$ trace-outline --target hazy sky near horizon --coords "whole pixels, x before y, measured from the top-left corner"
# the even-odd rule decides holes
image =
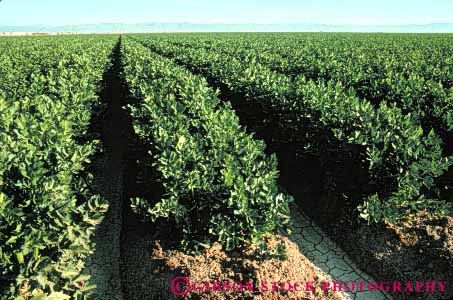
[[[360,0],[281,0],[277,1],[267,0],[166,0],[162,1],[148,0],[122,0],[118,1],[98,0],[2,0],[0,4],[0,25],[59,25],[119,22],[128,23],[157,22],[225,23],[302,23],[392,25],[407,24],[419,24],[453,22],[453,0],[382,0],[378,1]]]

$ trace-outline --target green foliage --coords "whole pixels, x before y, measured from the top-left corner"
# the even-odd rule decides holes
[[[86,260],[94,248],[91,238],[107,209],[107,204],[90,190],[92,176],[83,169],[98,149],[98,141],[77,142],[87,131],[93,106],[97,104],[97,86],[115,39],[86,39],[78,37],[66,37],[54,40],[47,38],[24,39],[20,38],[9,39],[0,43],[6,44],[5,52],[0,55],[0,62],[6,62],[0,71],[1,90],[0,95],[0,204],[0,255],[1,299],[19,299],[28,293],[33,293],[35,299],[65,299],[72,295],[76,299],[81,299],[86,291],[88,277],[82,274]],[[10,57],[16,58],[8,62]]]
[[[150,158],[154,161],[165,189],[164,197],[158,201],[148,201],[153,199],[136,199],[134,204],[153,219],[160,217],[171,218],[181,225],[184,233],[183,245],[192,248],[207,246],[214,241],[220,241],[228,251],[248,243],[263,244],[265,236],[285,226],[289,221],[289,198],[278,192],[276,183],[277,173],[276,157],[264,155],[264,143],[247,134],[239,125],[239,121],[229,103],[221,103],[213,90],[208,87],[206,81],[173,64],[168,60],[152,54],[149,50],[134,42],[128,41],[123,50],[125,62],[125,71],[126,77],[135,95],[145,99],[138,105],[130,107],[136,133],[143,139],[154,145]]]
[[[122,50],[125,66],[125,75],[134,95],[144,100],[129,107],[136,134],[152,148],[145,163],[156,170],[165,192],[160,199],[133,198],[133,207],[151,219],[172,218],[183,231],[182,246],[197,250],[219,240],[228,251],[252,242],[270,257],[282,257],[282,247],[269,252],[263,240],[277,230],[288,228],[290,197],[279,192],[276,181],[278,175],[276,157],[264,155],[265,144],[246,133],[228,102],[221,102],[202,77],[194,76],[190,70],[227,86],[232,92],[244,95],[245,100],[264,109],[280,131],[302,133],[311,146],[319,142],[316,137],[306,133],[308,129],[328,130],[343,144],[362,145],[366,150],[364,163],[369,167],[370,179],[376,183],[380,190],[365,197],[358,208],[360,216],[370,222],[395,222],[424,210],[434,217],[447,215],[452,206],[439,198],[436,181],[452,164],[452,158],[445,157],[441,136],[453,132],[453,81],[451,36],[445,35],[279,34],[244,34],[138,35],[128,38]],[[91,188],[93,177],[84,169],[99,148],[98,141],[90,140],[83,142],[94,106],[98,105],[97,88],[116,37],[110,36],[81,37],[80,36],[7,38],[0,40],[0,224],[0,299],[88,299],[92,287],[84,271],[86,262],[94,248],[92,237],[108,206]]]
[[[426,80],[420,75],[396,75],[401,79],[396,84],[390,77],[384,82],[396,90],[385,94],[392,99],[375,104],[357,96],[352,79],[342,80],[339,75],[357,75],[357,68],[366,68],[360,64],[375,62],[365,50],[358,51],[358,56],[365,55],[366,59],[353,66],[343,63],[338,67],[330,68],[330,59],[340,51],[330,47],[322,48],[326,41],[315,40],[308,48],[299,47],[306,39],[297,35],[277,36],[269,35],[265,37],[258,35],[245,38],[240,34],[231,36],[227,35],[220,38],[204,34],[184,36],[164,34],[160,35],[134,37],[152,50],[226,85],[234,92],[246,95],[247,99],[265,107],[283,130],[291,128],[303,130],[307,121],[311,127],[327,127],[333,132],[336,138],[347,143],[365,146],[371,176],[378,184],[382,178],[395,178],[395,183],[381,182],[382,192],[365,200],[359,208],[362,217],[370,221],[395,221],[423,208],[435,215],[445,215],[451,205],[442,199],[432,199],[438,192],[433,182],[452,165],[452,158],[442,157],[442,141],[434,131],[424,129],[432,120],[442,128],[450,127],[451,119],[451,94],[432,78]],[[441,76],[434,78],[446,86],[451,73],[449,67],[444,67]],[[360,76],[381,78],[376,68],[382,65],[381,57],[378,64]],[[390,73],[396,61],[389,59],[384,74]],[[381,88],[377,80],[366,85],[376,91]],[[309,71],[302,67],[296,72],[294,65],[308,63],[303,67],[320,68]],[[420,74],[426,75],[427,65],[421,63]],[[410,85],[412,93],[404,99],[400,97],[405,95]],[[326,54],[324,61],[316,58]],[[429,104],[428,99],[438,99]],[[319,69],[327,66],[329,71]],[[314,81],[309,78],[325,79]],[[346,81],[346,87],[339,81]],[[438,63],[432,58],[432,64]],[[418,94],[428,92],[425,96]],[[332,43],[338,46],[339,41]]]
[[[428,127],[451,131],[451,127],[448,122],[448,116],[453,110],[451,95],[453,84],[453,73],[451,53],[451,35],[369,34],[306,34],[230,34],[221,36],[205,34],[198,34],[181,37],[176,35],[163,35],[162,37],[178,47],[198,48],[226,56],[234,56],[247,65],[260,64],[272,70],[292,77],[302,76],[314,81],[331,81],[339,82],[347,89],[352,88],[359,97],[378,105],[381,101],[396,104],[405,113],[409,112],[420,122]]]

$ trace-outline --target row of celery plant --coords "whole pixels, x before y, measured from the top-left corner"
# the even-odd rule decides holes
[[[182,245],[192,249],[199,249],[218,241],[228,250],[239,248],[249,243],[256,245],[262,250],[266,250],[264,239],[280,228],[285,228],[289,221],[289,202],[291,198],[279,192],[276,182],[278,174],[275,155],[268,156],[264,154],[265,145],[262,141],[256,140],[243,129],[230,105],[219,100],[215,91],[210,88],[202,77],[198,77],[168,60],[152,53],[140,44],[127,38],[122,50],[125,67],[125,75],[134,95],[143,99],[139,104],[130,106],[134,128],[139,137],[152,146],[148,159],[150,164],[154,164],[165,191],[161,199],[136,198],[133,202],[136,209],[154,220],[160,217],[175,220],[183,232]]]
[[[9,78],[0,90],[0,195],[0,300],[25,299],[86,299],[89,288],[89,275],[83,272],[87,260],[94,250],[92,238],[96,226],[101,220],[107,209],[107,203],[92,191],[92,175],[85,170],[86,165],[98,150],[98,142],[92,139],[82,143],[80,137],[86,135],[92,110],[98,103],[97,88],[115,41],[114,37],[58,37],[60,38],[11,39],[0,43],[11,43],[7,51],[1,52],[0,61],[7,61],[14,58],[0,74]]]
[[[243,37],[231,43],[231,38],[227,37],[218,39],[210,35],[195,37],[189,36],[182,38],[164,34],[161,38],[169,41],[176,46],[203,48],[209,51],[221,52],[228,56],[233,56],[249,64],[259,63],[277,72],[296,78],[302,76],[315,81],[319,80],[341,82],[346,89],[353,88],[358,96],[372,102],[377,106],[381,101],[385,101],[389,104],[394,103],[405,113],[411,113],[425,129],[433,128],[437,131],[453,133],[453,88],[445,88],[440,79],[427,76],[423,70],[440,62],[445,62],[446,66],[441,70],[445,81],[448,77],[453,83],[453,70],[449,69],[447,60],[452,57],[435,56],[426,62],[428,54],[425,48],[429,46],[436,49],[441,47],[443,43],[431,45],[421,43],[422,50],[410,48],[414,43],[418,45],[420,41],[416,38],[400,41],[395,44],[402,48],[408,48],[412,51],[402,53],[398,52],[398,57],[393,51],[395,45],[389,43],[394,40],[391,35],[386,38],[383,49],[378,50],[376,44],[372,42],[372,36],[368,42],[357,39],[352,39],[346,43],[339,38],[319,39],[312,41],[303,38],[286,39],[283,35],[280,39],[268,38],[256,39],[252,37]]]

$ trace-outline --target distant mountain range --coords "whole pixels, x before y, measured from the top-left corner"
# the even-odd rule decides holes
[[[317,32],[321,31],[326,32],[440,32],[444,33],[448,32],[453,33],[453,23],[436,23],[420,25],[336,25],[314,24],[303,23],[297,24],[223,24],[219,23],[209,24],[181,23],[139,23],[135,24],[115,23],[101,23],[99,24],[71,25],[59,26],[35,25],[18,26],[0,25],[0,32],[32,32],[55,33],[61,32],[84,33],[136,32],[136,33],[145,32]]]

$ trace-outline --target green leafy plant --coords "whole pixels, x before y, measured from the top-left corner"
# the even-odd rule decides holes
[[[191,249],[207,247],[214,241],[218,241],[229,251],[251,242],[255,244],[262,243],[266,235],[286,226],[289,222],[289,197],[279,193],[276,183],[277,169],[276,157],[264,155],[264,143],[254,139],[241,128],[237,117],[228,103],[221,103],[213,90],[208,87],[206,81],[160,57],[152,54],[149,50],[134,42],[127,40],[124,50],[125,74],[133,93],[144,100],[141,103],[130,107],[136,133],[145,141],[155,146],[149,158],[153,161],[160,175],[165,191],[162,199],[135,199],[133,203],[137,210],[155,220],[160,217],[173,219],[181,226],[184,236],[182,244]]]
[[[5,300],[14,299],[84,299],[89,289],[88,277],[84,272],[85,262],[94,249],[92,238],[96,225],[100,223],[107,209],[107,203],[91,191],[92,176],[85,171],[85,166],[99,149],[98,141],[79,142],[79,138],[86,133],[93,107],[98,104],[97,86],[115,39],[70,37],[65,37],[57,39],[39,38],[31,40],[16,38],[0,42],[6,45],[6,50],[0,56],[0,62],[8,62],[14,57],[13,63],[0,64],[5,67],[0,72],[1,91],[0,98],[0,160],[0,298]]]

